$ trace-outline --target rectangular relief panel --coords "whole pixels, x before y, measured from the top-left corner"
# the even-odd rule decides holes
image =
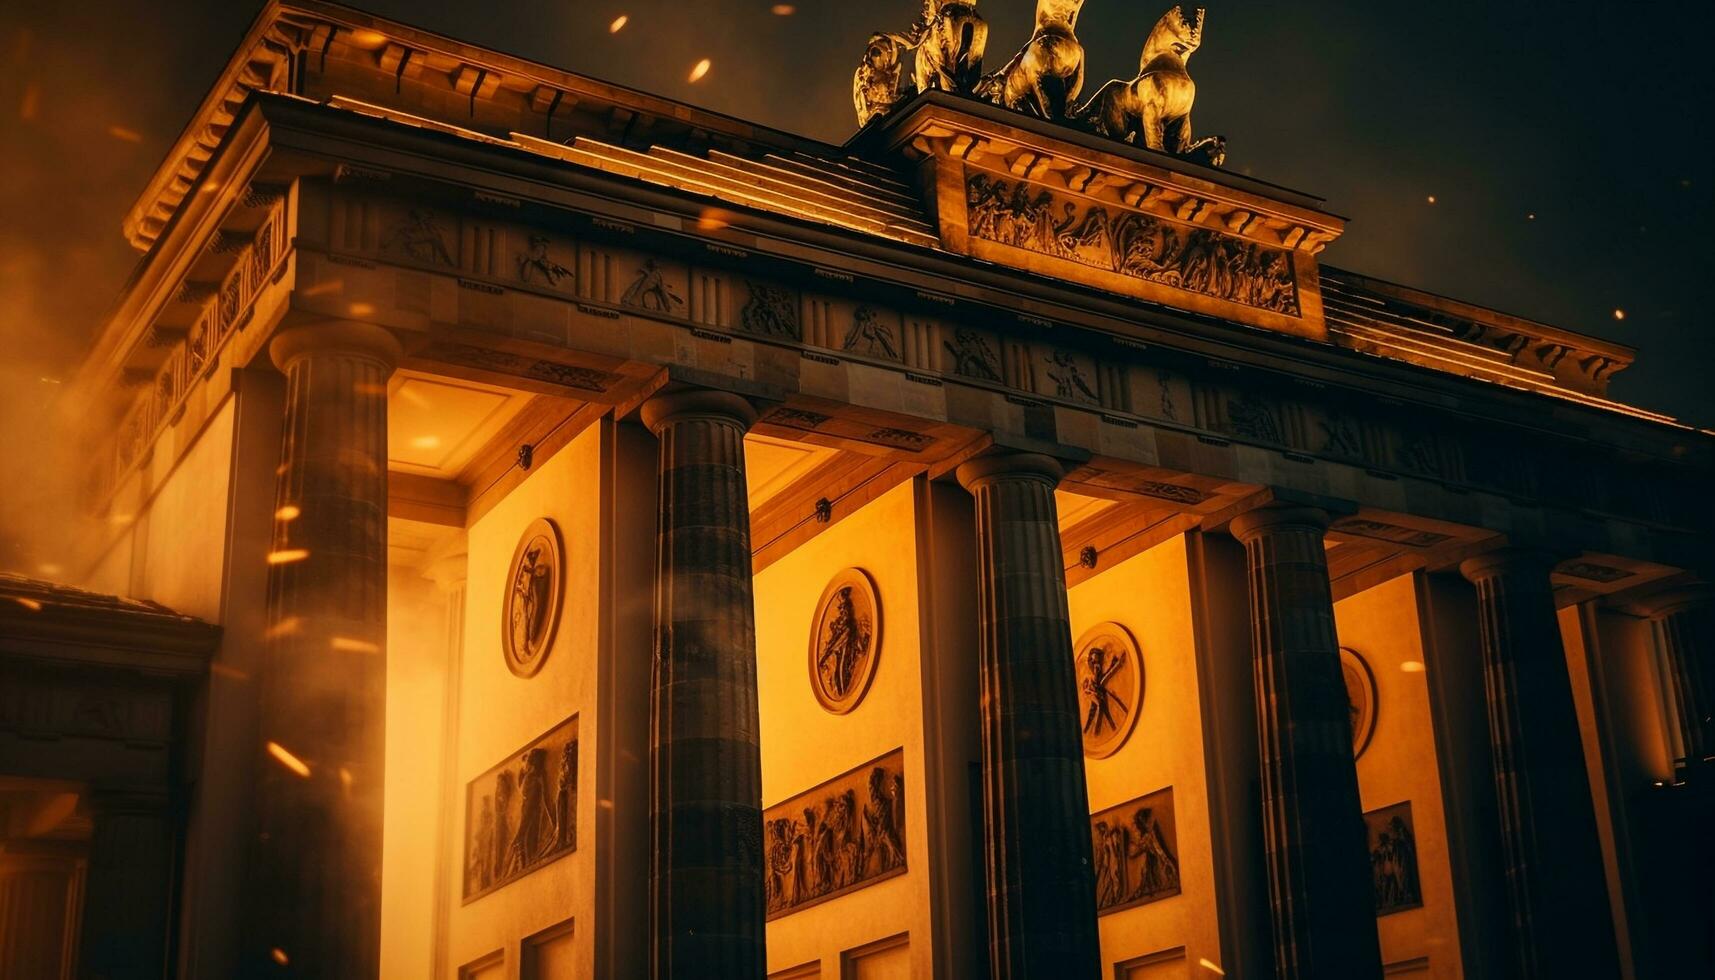
[[[1168,787],[1092,815],[1091,820],[1097,887],[1098,914],[1105,914],[1179,894],[1181,890],[1172,787]]]
[[[768,919],[777,918],[906,871],[903,749],[896,750],[767,809],[764,814],[764,840],[767,860],[766,903]]]
[[[575,714],[467,784],[463,902],[468,903],[576,849],[578,724]]]
[[[1422,906],[1422,892],[1417,860],[1414,824],[1409,800],[1364,813],[1375,893],[1377,915],[1381,916]]]
[[[574,920],[569,918],[527,937],[520,944],[520,964],[522,980],[572,980],[580,975],[574,942]]]

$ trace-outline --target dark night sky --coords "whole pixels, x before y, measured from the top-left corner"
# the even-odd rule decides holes
[[[1715,350],[1700,292],[1715,274],[1715,169],[1708,154],[1714,105],[1707,49],[1715,17],[1707,0],[1674,3],[1278,2],[1210,0],[1204,44],[1190,64],[1199,86],[1195,129],[1229,137],[1228,168],[1323,196],[1352,223],[1325,261],[1639,347],[1639,361],[1612,386],[1619,399],[1715,427]],[[0,325],[0,412],[15,413],[55,390],[41,379],[69,372],[136,259],[117,231],[120,220],[259,9],[256,1],[182,0],[161,4],[9,0],[0,7]],[[379,14],[480,44],[839,143],[853,130],[850,73],[871,29],[904,29],[916,14],[917,0],[834,3],[799,0],[791,16],[774,16],[771,1],[574,0],[570,2],[365,0]],[[1166,4],[1089,0],[1078,27],[1089,65],[1088,93],[1108,76],[1133,74],[1142,40]],[[999,65],[1023,42],[1032,21],[1032,0],[981,0],[991,30],[987,63]],[[691,65],[706,56],[714,68],[699,84],[685,81]],[[606,25],[623,12],[630,23],[614,36]]]

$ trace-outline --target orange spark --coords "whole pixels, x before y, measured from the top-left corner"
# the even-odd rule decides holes
[[[330,641],[331,649],[341,652],[351,652],[374,653],[380,652],[380,646],[376,643],[355,638],[340,636],[335,636]]]
[[[310,555],[308,549],[299,548],[295,549],[283,549],[274,551],[268,554],[267,562],[272,565],[292,563],[304,560]]]
[[[1421,673],[1425,671],[1425,666],[1421,661],[1409,660],[1401,663],[1400,668],[1402,672],[1411,673]]]
[[[794,14],[796,9],[794,5],[785,3],[778,3],[771,6],[771,13],[777,16],[790,16]]]
[[[688,77],[689,82],[694,83],[702,79],[709,71],[712,66],[711,59],[705,58],[699,61],[692,69]]]
[[[289,961],[287,954],[281,949],[276,947],[271,950],[271,958],[278,964],[283,966],[288,965]]]
[[[1436,195],[1427,195],[1427,204],[1433,205],[1437,203]]]
[[[349,770],[343,766],[338,769],[338,775],[344,792],[345,792],[348,796],[353,782],[353,778]]]
[[[268,629],[264,635],[264,639],[272,639],[295,633],[301,624],[301,617],[291,616],[282,620]]]
[[[43,607],[40,601],[33,599],[21,597],[15,597],[15,601],[26,609],[35,612],[39,612]]]
[[[310,766],[277,742],[268,741],[265,746],[269,754],[284,767],[295,774],[303,778],[308,778],[311,774]]]
[[[715,209],[705,209],[700,215],[696,226],[702,230],[716,230],[730,226],[729,215],[725,212]]]
[[[276,520],[284,522],[293,520],[300,516],[302,510],[296,505],[288,504],[279,508],[275,515]]]
[[[355,302],[348,305],[348,311],[350,316],[367,316],[373,314],[375,309],[373,304],[362,302]]]
[[[1626,315],[1625,311],[1619,308],[1613,309],[1613,317],[1617,322],[1625,319]]]
[[[610,24],[608,29],[610,34],[615,34],[625,27],[628,21],[628,16],[623,14],[613,20]]]
[[[143,142],[141,134],[128,128],[116,125],[110,125],[107,130],[110,136],[121,141],[133,143]]]

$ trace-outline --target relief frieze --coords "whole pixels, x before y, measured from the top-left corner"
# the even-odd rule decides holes
[[[1081,203],[1022,182],[973,171],[966,178],[968,233],[973,237],[1020,248],[1140,280],[1210,296],[1220,300],[1294,317],[1301,315],[1290,253],[1200,227],[1182,226],[1142,212],[1116,212],[1098,204]]]
[[[575,714],[467,784],[465,820],[463,902],[468,903],[576,849],[578,757],[578,719]]]
[[[894,751],[765,810],[764,816],[766,918],[773,919],[906,871],[906,820],[902,749]]]

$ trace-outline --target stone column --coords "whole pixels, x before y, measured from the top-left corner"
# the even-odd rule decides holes
[[[166,969],[176,845],[166,794],[160,792],[95,789],[87,799],[93,823],[82,915],[78,974],[108,979],[160,977]]]
[[[1356,774],[1348,704],[1340,666],[1324,541],[1329,514],[1311,507],[1269,506],[1234,518],[1229,531],[1245,545],[1250,596],[1253,662],[1258,718],[1264,837],[1278,978],[1376,977],[1381,970],[1372,878]]]
[[[0,977],[58,978],[75,976],[75,938],[82,908],[83,858],[77,842],[10,840],[0,854]]]
[[[655,397],[642,406],[642,419],[658,438],[659,483],[654,658],[651,682],[651,755],[653,846],[651,858],[652,976],[761,978],[766,968],[759,731],[754,606],[743,437],[757,415],[746,400],[724,392],[690,391]]]
[[[387,380],[401,351],[395,338],[381,327],[353,322],[326,322],[289,329],[272,340],[270,355],[287,378],[286,413],[269,581],[268,626],[260,676],[255,678],[258,700],[257,841],[245,891],[250,896],[240,973],[274,969],[283,957],[295,972],[370,978],[378,975],[382,830],[387,568]]]
[[[1676,726],[1678,764],[1697,770],[1715,755],[1715,588],[1704,584],[1651,597],[1640,604],[1649,622],[1665,685],[1674,700],[1671,709]]]
[[[1551,557],[1538,552],[1507,548],[1462,562],[1460,572],[1477,587],[1491,747],[1518,970],[1522,977],[1610,976],[1618,973],[1614,934],[1585,758],[1550,581]]]
[[[996,980],[1045,976],[1095,978],[1100,972],[1088,798],[1084,773],[1078,696],[1054,491],[1063,473],[1056,460],[1037,454],[1017,453],[978,458],[957,468],[957,479],[974,496],[978,584],[981,751],[991,976]]]

